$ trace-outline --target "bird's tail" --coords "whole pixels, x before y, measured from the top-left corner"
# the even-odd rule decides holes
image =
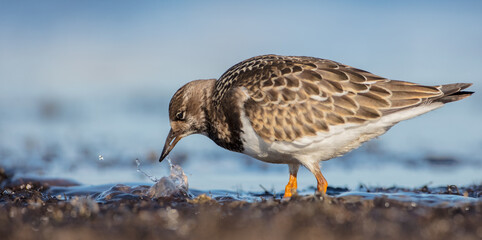
[[[444,94],[440,97],[435,100],[434,101],[434,102],[438,102],[447,103],[460,100],[465,98],[473,94],[475,92],[467,91],[461,91],[471,86],[473,84],[471,83],[454,83],[456,84],[452,84],[442,85],[438,87]]]

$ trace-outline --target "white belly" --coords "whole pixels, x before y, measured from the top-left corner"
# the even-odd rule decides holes
[[[241,110],[242,133],[241,137],[244,149],[243,153],[265,162],[274,163],[298,163],[306,166],[310,166],[329,159],[340,156],[358,147],[363,143],[384,133],[393,125],[403,120],[409,119],[440,107],[444,104],[440,103],[435,103],[430,105],[424,105],[385,116],[375,121],[361,125],[353,124],[347,124],[335,126],[331,126],[329,132],[320,132],[315,136],[311,136],[298,139],[292,142],[278,141],[270,143],[265,142],[253,129],[249,120],[246,116]]]

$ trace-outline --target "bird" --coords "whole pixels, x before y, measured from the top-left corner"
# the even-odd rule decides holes
[[[393,80],[376,75],[369,72],[330,60],[304,56],[283,56],[270,54],[253,57],[238,63],[230,68],[217,79],[192,80],[180,88],[172,97],[169,104],[170,129],[159,160],[161,162],[181,139],[192,134],[201,134],[206,136],[219,146],[228,150],[245,154],[264,162],[288,165],[290,177],[282,198],[289,198],[296,194],[297,186],[297,175],[300,165],[306,168],[315,176],[317,183],[316,192],[326,194],[328,183],[320,170],[320,162],[344,155],[367,141],[383,134],[398,122],[409,119],[441,107],[447,103],[464,99],[474,93],[469,91],[461,91],[473,85],[469,83],[459,83],[431,86],[427,86],[405,81]]]

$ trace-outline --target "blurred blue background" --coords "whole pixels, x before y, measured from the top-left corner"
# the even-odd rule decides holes
[[[482,86],[482,1],[249,1],[238,2],[218,1],[2,1],[0,5],[0,164],[50,176],[68,176],[86,182],[105,182],[146,180],[135,171],[134,159],[138,158],[157,175],[165,175],[165,167],[161,170],[156,162],[169,128],[167,110],[169,99],[180,86],[194,79],[217,78],[231,66],[244,59],[261,54],[302,55],[331,59],[389,78],[433,85],[461,82],[475,83],[471,90],[478,92],[471,97],[398,125],[377,140],[347,156],[324,164],[328,181],[333,184],[353,186],[360,183],[384,185],[397,184],[413,186],[430,182],[437,184],[459,184],[480,183],[482,144]],[[223,150],[203,136],[192,136],[181,141],[171,154],[173,159],[181,163],[191,178],[191,186],[202,188],[251,188],[261,183],[281,189],[288,177],[286,166],[263,164],[244,156]],[[307,177],[303,186],[313,185],[315,178]],[[423,172],[413,175],[415,166]],[[102,155],[105,160],[98,161],[98,155]],[[245,179],[254,179],[251,184]]]

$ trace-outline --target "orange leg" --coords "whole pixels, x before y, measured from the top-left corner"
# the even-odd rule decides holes
[[[296,165],[290,164],[289,163],[290,177],[289,181],[285,188],[284,198],[287,198],[291,197],[295,192],[296,194],[297,186],[297,173],[299,166],[300,165]]]
[[[320,170],[316,171],[315,172],[315,176],[317,180],[317,191],[321,193],[323,195],[325,195],[327,190],[328,184],[327,180],[325,179]]]
[[[296,192],[297,188],[297,180],[296,176],[298,175],[294,174],[294,175],[290,173],[290,178],[288,183],[285,188],[284,198],[288,198],[292,196],[292,194]]]

